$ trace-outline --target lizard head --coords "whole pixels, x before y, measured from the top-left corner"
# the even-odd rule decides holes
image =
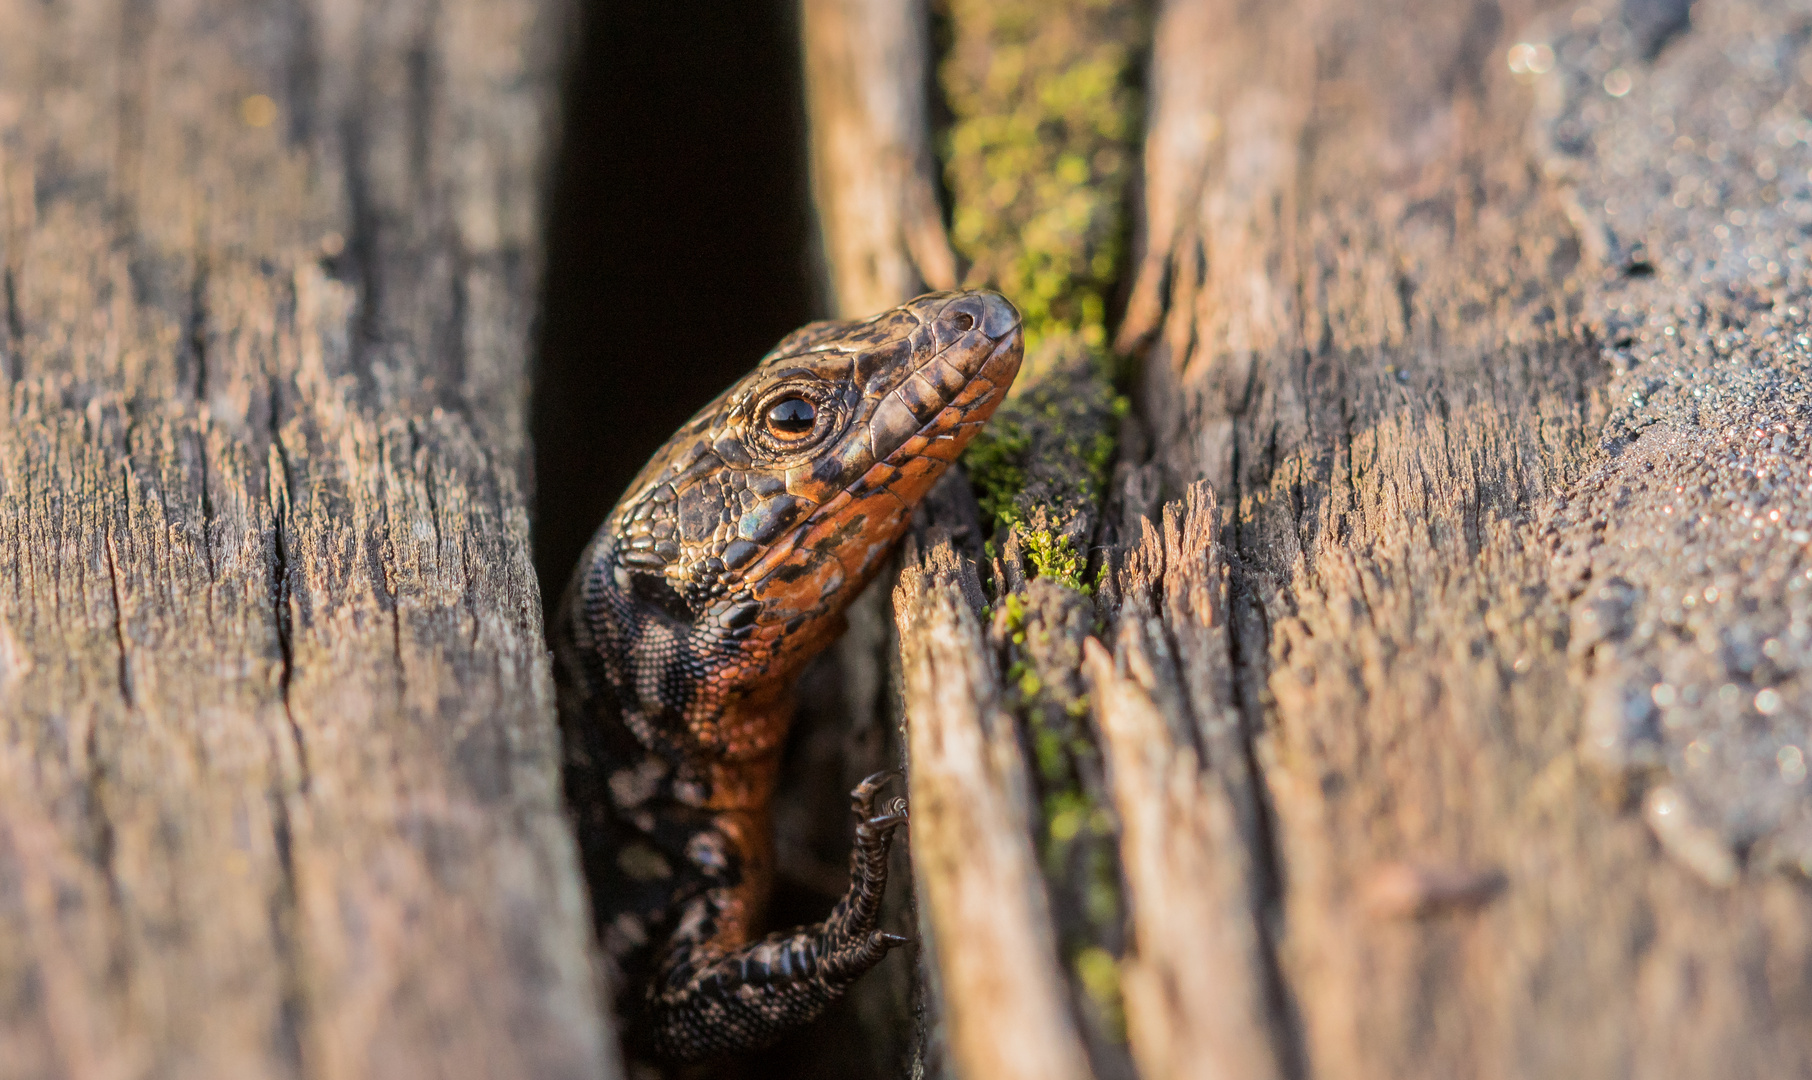
[[[993,413],[1018,370],[1024,348],[1019,315],[1008,300],[990,291],[928,294],[866,320],[813,323],[786,337],[748,374],[690,420],[640,474],[601,530],[579,585],[593,640],[622,659],[619,687],[633,710],[682,714],[689,725],[702,724],[737,699],[782,684],[841,630],[841,611],[876,573],[906,528],[912,510]]]

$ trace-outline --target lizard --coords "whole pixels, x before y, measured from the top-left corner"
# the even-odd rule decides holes
[[[823,923],[756,937],[774,869],[769,804],[792,711],[791,683],[804,664],[844,631],[843,610],[881,569],[919,502],[997,408],[1018,370],[1025,345],[1018,311],[999,293],[966,291],[927,294],[866,320],[814,322],[788,335],[746,375],[700,411],[646,464],[585,549],[550,627],[564,751],[563,769],[605,967],[626,1041],[634,1051],[676,1064],[756,1050],[813,1018],[906,938],[876,928],[893,834],[907,819],[904,799],[878,805],[888,773],[869,777],[851,793],[856,822],[849,888]]]

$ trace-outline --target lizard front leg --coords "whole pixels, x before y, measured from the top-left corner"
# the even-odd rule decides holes
[[[733,884],[720,879],[684,905],[677,928],[646,996],[647,1033],[657,1056],[682,1063],[762,1048],[785,1032],[816,1018],[857,979],[907,938],[875,929],[886,882],[892,834],[908,820],[904,799],[894,799],[883,814],[874,812],[879,792],[889,774],[869,776],[851,795],[857,822],[849,888],[825,921],[745,945],[725,939],[739,936],[723,921],[739,922],[759,904],[757,877],[746,875]],[[744,833],[734,828],[718,834],[725,839]],[[722,861],[704,870],[721,874]]]

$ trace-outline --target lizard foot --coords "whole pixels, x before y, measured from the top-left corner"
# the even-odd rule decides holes
[[[789,1031],[816,1018],[858,978],[909,938],[877,930],[876,925],[888,873],[888,854],[894,832],[908,820],[905,800],[895,798],[878,814],[876,804],[890,773],[878,773],[864,780],[851,795],[857,821],[849,888],[828,918],[819,924],[771,935],[758,942],[715,957],[672,956],[662,966],[666,975],[650,987],[647,1003],[653,1047],[657,1056],[680,1063],[761,1049]]]

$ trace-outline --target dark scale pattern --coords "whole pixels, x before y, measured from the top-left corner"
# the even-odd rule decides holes
[[[815,323],[791,334],[748,375],[692,419],[643,470],[586,551],[556,615],[553,642],[567,757],[566,782],[627,1043],[663,1060],[693,1061],[756,1049],[815,1016],[904,939],[876,928],[892,834],[907,820],[903,800],[876,812],[883,777],[871,777],[853,795],[858,824],[849,891],[824,923],[757,938],[773,865],[767,807],[791,710],[790,683],[802,666],[840,632],[841,611],[878,571],[918,502],[999,404],[1018,369],[1023,345],[1018,313],[995,293],[932,294],[862,322]],[[811,404],[812,425],[770,423],[774,402],[796,397]]]
[[[874,929],[886,878],[886,862],[893,831],[906,821],[905,801],[896,799],[885,814],[874,815],[874,802],[887,773],[869,777],[852,795],[859,825],[851,862],[852,887],[825,921],[815,927],[769,935],[756,944],[711,961],[701,948],[709,919],[696,919],[696,933],[679,933],[650,988],[650,1038],[657,1057],[686,1060],[729,1054],[769,1044],[791,1027],[819,1014],[852,980],[879,962],[889,949],[908,939]],[[693,908],[708,909],[709,898],[700,896],[691,901]]]

